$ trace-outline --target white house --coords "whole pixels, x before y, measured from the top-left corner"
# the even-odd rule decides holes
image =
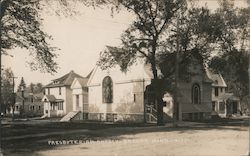
[[[52,80],[53,81],[49,84],[45,86],[45,94],[42,100],[44,103],[44,115],[48,117],[59,116],[63,116],[67,114],[72,111],[73,111],[73,96],[71,86],[75,78],[83,78],[83,77],[75,73],[73,72],[75,71],[70,71],[69,73],[59,78]]]
[[[231,115],[233,114],[237,114],[240,109],[240,99],[237,97],[232,93],[230,93],[226,92],[227,86],[227,85],[224,79],[220,73],[213,73],[213,72],[208,70],[209,76],[213,81],[212,86],[212,109],[214,113],[222,117],[226,117]]]

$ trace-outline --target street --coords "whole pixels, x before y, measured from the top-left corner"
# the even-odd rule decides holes
[[[23,124],[15,125],[15,131],[18,132],[18,128],[21,125],[27,128],[26,132],[20,129],[21,134],[14,133],[14,129],[12,133],[17,135],[11,135],[11,133],[6,133],[6,137],[3,138],[4,154],[9,155],[62,155],[129,155],[178,155],[218,155],[235,156],[248,155],[249,139],[248,122],[247,120],[239,122],[233,122],[226,124],[208,124],[182,123],[182,126],[175,128],[168,125],[159,127],[150,125],[151,126],[127,126],[105,125],[105,124],[93,127],[93,124],[79,123],[69,123],[59,124],[61,123],[45,124],[39,125],[38,128],[33,127],[29,124]],[[54,125],[54,129],[49,129],[49,125]],[[34,129],[36,132],[32,132]]]

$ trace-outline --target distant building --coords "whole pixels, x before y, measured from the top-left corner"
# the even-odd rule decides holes
[[[16,102],[14,106],[14,108],[12,108],[10,114],[14,109],[14,114],[17,115],[23,114],[24,115],[29,117],[36,116],[42,116],[43,114],[43,102],[41,101],[43,96],[43,93],[38,93],[34,94],[32,93],[24,92],[24,94],[21,93],[23,92],[17,92],[16,95]],[[24,108],[23,106],[24,104]]]
[[[227,85],[224,79],[220,73],[214,73],[210,71],[208,71],[209,73],[209,77],[213,80],[212,87],[212,109],[214,113],[222,117],[226,117],[239,113],[240,109],[241,109],[240,104],[240,99],[237,97],[232,93],[226,93]]]
[[[45,86],[45,94],[42,100],[44,103],[44,115],[48,117],[61,117],[66,115],[71,112],[75,115],[78,114],[72,111],[77,110],[73,108],[73,97],[74,99],[73,92],[71,86],[74,80],[76,79],[80,82],[85,78],[77,74],[73,71],[72,71],[67,74],[59,78],[55,79],[49,84]]]

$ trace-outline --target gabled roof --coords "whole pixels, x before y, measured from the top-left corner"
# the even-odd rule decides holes
[[[219,73],[213,73],[211,70],[207,69],[207,73],[209,78],[212,80],[213,80],[212,86],[217,87],[227,87],[227,86],[221,74]]]
[[[76,78],[81,85],[82,87],[86,87],[88,80],[88,78]]]
[[[46,97],[47,101],[52,102],[56,101],[56,99],[54,95],[44,95],[43,100],[43,102]]]
[[[71,86],[71,89],[80,89],[80,88],[86,91],[88,90],[87,85],[89,78],[75,78]]]
[[[52,80],[52,83],[49,84],[44,87],[48,88],[53,87],[66,86],[70,86],[76,77],[77,78],[84,78],[78,74],[74,73],[73,69],[72,71],[71,71],[67,74],[59,78]]]
[[[94,67],[86,77],[87,78],[89,79],[95,68]]]
[[[26,103],[29,99],[33,98],[31,99],[34,99],[34,103],[35,102],[41,101],[41,100],[43,97],[43,93],[37,93],[33,94],[35,93],[24,92],[24,97],[22,96],[22,92],[16,92],[16,101],[20,101],[25,100]]]

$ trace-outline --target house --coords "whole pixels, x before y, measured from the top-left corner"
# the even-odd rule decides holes
[[[239,113],[240,108],[240,99],[237,97],[232,93],[230,93],[226,92],[227,88],[227,85],[224,79],[220,73],[214,73],[210,70],[208,70],[210,79],[214,80],[213,81],[212,86],[212,109],[214,113],[222,117],[226,117]]]
[[[16,115],[20,115],[22,114],[29,117],[36,116],[42,116],[43,114],[43,103],[42,101],[43,93],[35,93],[37,94],[25,92],[22,95],[22,92],[17,92],[16,95],[16,101],[13,109],[11,109],[11,114],[14,108],[14,114]]]
[[[97,66],[91,75],[87,85],[88,87],[89,101],[88,118],[89,120],[110,121],[120,121],[125,122],[129,121],[136,122],[149,122],[156,121],[156,117],[157,113],[155,104],[154,103],[155,100],[151,100],[153,96],[150,92],[149,88],[153,77],[150,66],[143,63],[138,63],[132,66],[127,72],[121,72],[119,66],[117,66],[107,70],[102,70]],[[210,118],[212,110],[211,102],[212,80],[208,78],[204,67],[195,63],[189,68],[193,75],[190,75],[188,80],[179,81],[180,96],[178,98],[178,114],[179,120],[198,120]],[[173,96],[167,93],[163,98],[166,102],[166,106],[163,108],[165,115],[172,117],[173,115]]]
[[[73,71],[70,71],[69,73],[59,78],[52,80],[53,81],[49,84],[45,86],[45,94],[42,100],[44,103],[44,115],[48,117],[60,117],[64,116],[69,113],[73,111],[73,93],[71,87],[72,84],[75,79],[75,78],[82,79],[84,78]]]

